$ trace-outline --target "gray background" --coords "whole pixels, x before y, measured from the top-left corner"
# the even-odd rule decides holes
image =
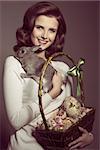
[[[96,108],[96,112],[94,125],[93,134],[94,132],[95,139],[92,145],[90,145],[87,149],[95,150],[99,150],[99,96],[99,46],[98,42],[99,24],[99,2],[95,1],[58,1],[60,2],[55,1],[54,3],[60,8],[63,14],[67,24],[68,28],[64,50],[66,52],[72,56],[76,61],[81,57],[85,58],[86,64],[85,62],[84,69],[84,84],[86,100],[85,101],[87,106],[92,106]],[[3,77],[3,68],[4,62],[6,57],[13,54],[13,52],[12,48],[15,43],[15,35],[16,29],[22,25],[22,22],[23,16],[25,12],[28,7],[35,3],[35,2],[28,1],[22,2],[24,1],[1,1],[0,4],[0,66],[1,70],[0,77],[1,84],[0,89],[0,112],[1,116],[0,135],[1,141],[0,139],[1,150],[5,150],[9,135],[12,131],[12,129],[9,124],[7,117],[6,118],[6,113],[4,105],[3,90],[3,83],[2,85]]]

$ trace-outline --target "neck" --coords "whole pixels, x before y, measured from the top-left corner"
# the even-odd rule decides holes
[[[45,60],[46,60],[45,53],[45,51],[43,51],[39,53],[38,52],[37,56],[43,58]]]

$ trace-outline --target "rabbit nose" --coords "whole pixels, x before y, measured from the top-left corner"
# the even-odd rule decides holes
[[[32,53],[33,52],[37,51],[41,49],[40,45],[36,46],[35,45],[32,49]]]

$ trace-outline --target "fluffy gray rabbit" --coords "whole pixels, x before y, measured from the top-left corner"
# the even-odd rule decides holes
[[[22,65],[22,66],[26,73],[21,73],[21,77],[24,78],[30,78],[34,79],[37,82],[39,82],[39,79],[41,74],[42,68],[45,62],[45,60],[41,58],[36,55],[35,51],[39,50],[39,46],[32,47],[28,47],[22,46],[24,47],[20,47],[18,51],[17,56]],[[55,72],[55,69],[50,65],[48,65],[47,70],[46,70],[43,82],[43,91],[45,92],[49,92],[47,91],[51,90],[52,86],[52,78]]]

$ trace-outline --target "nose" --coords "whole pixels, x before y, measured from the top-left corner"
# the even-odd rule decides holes
[[[48,31],[43,31],[42,35],[41,36],[43,40],[47,39],[48,35]]]

